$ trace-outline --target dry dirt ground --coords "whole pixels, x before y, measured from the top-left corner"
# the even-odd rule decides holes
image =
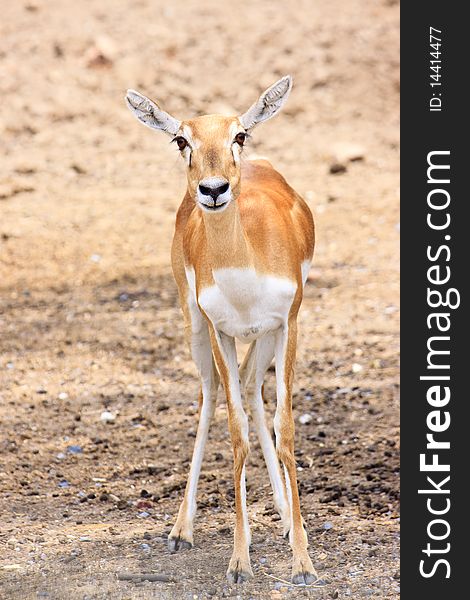
[[[0,385],[0,598],[5,599],[74,599],[316,598],[398,598],[398,242],[398,4],[392,0],[267,1],[238,2],[125,0],[121,1],[21,0],[2,3],[0,26]],[[295,88],[283,113],[255,131],[249,152],[268,156],[312,207],[317,223],[317,248],[301,313],[295,404],[297,461],[303,512],[308,526],[312,561],[328,583],[323,588],[295,588],[289,584],[290,552],[274,513],[267,474],[254,437],[247,470],[249,512],[253,533],[252,562],[256,579],[244,586],[227,587],[225,572],[231,552],[233,517],[231,454],[222,392],[202,471],[194,549],[172,556],[165,544],[185,485],[197,420],[197,378],[182,336],[182,322],[168,260],[175,212],[186,182],[182,163],[166,138],[140,126],[123,105],[124,89],[134,87],[158,99],[167,110],[182,118],[202,113],[246,110],[262,89],[287,72],[294,76]],[[120,582],[118,573],[156,573],[172,579],[167,582]],[[274,373],[268,372],[267,401],[272,414],[274,399]],[[112,423],[100,420],[105,409],[116,417]]]

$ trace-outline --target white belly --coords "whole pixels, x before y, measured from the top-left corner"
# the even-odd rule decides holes
[[[296,283],[287,278],[258,274],[254,269],[229,268],[213,271],[215,285],[202,290],[198,298],[199,304],[213,324],[216,329],[245,342],[249,342],[271,331],[275,330],[287,321],[288,316],[296,291]],[[189,284],[195,295],[194,272],[187,270]]]

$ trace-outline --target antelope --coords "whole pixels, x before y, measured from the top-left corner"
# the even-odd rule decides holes
[[[268,88],[243,115],[230,117],[213,114],[180,121],[162,110],[155,102],[133,90],[127,90],[127,105],[137,119],[150,128],[160,130],[171,136],[186,164],[187,190],[177,213],[171,256],[172,266],[184,318],[186,337],[200,377],[199,419],[192,459],[183,500],[168,539],[169,551],[174,552],[192,547],[197,485],[220,379],[226,395],[228,424],[233,452],[235,507],[234,547],[226,575],[230,583],[241,583],[253,577],[249,554],[250,532],[246,501],[245,464],[249,449],[248,420],[242,400],[242,394],[249,405],[268,471],[275,505],[292,549],[292,583],[311,584],[318,578],[308,553],[308,542],[300,507],[294,452],[294,423],[292,409],[292,391],[297,339],[297,317],[314,249],[314,222],[308,206],[266,159],[241,160],[245,143],[255,127],[278,113],[290,94],[293,78],[285,76]],[[275,447],[264,414],[263,379],[274,357],[275,361],[277,402],[274,419]],[[237,361],[236,339],[250,345],[239,370]]]

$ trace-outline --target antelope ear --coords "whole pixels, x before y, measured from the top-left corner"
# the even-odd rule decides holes
[[[274,116],[279,111],[286,101],[290,93],[292,86],[292,77],[289,75],[282,78],[267,89],[251,107],[239,119],[242,126],[247,130],[251,129],[257,124],[267,120]]]
[[[181,122],[159,108],[157,104],[145,96],[131,89],[127,91],[125,99],[128,107],[137,119],[150,128],[164,131],[168,134],[174,136],[180,128]]]

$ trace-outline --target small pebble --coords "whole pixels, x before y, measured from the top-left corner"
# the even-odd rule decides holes
[[[104,411],[101,413],[100,420],[103,422],[111,422],[115,421],[116,417],[114,414],[109,411]]]
[[[352,372],[354,373],[358,373],[362,371],[363,370],[363,366],[358,363],[353,363],[352,366]]]
[[[145,511],[141,511],[143,512],[138,513],[137,517],[140,518],[145,518],[150,516],[150,513]]]
[[[298,420],[303,425],[307,424],[311,422],[313,418],[311,414],[306,413],[302,415],[301,415]]]
[[[325,522],[323,525],[323,529],[325,530],[329,530],[333,528],[333,524],[330,522]]]
[[[347,169],[345,165],[341,163],[332,163],[329,168],[330,175],[331,174],[341,174],[347,171]]]
[[[60,394],[59,392],[58,399],[60,400],[64,400],[68,398],[68,394],[65,392],[61,392]]]
[[[63,480],[58,483],[58,487],[62,488],[66,488],[70,486],[70,484],[67,480]]]
[[[76,445],[71,445],[67,447],[67,452],[71,454],[79,454],[83,453],[83,449],[80,446]]]

